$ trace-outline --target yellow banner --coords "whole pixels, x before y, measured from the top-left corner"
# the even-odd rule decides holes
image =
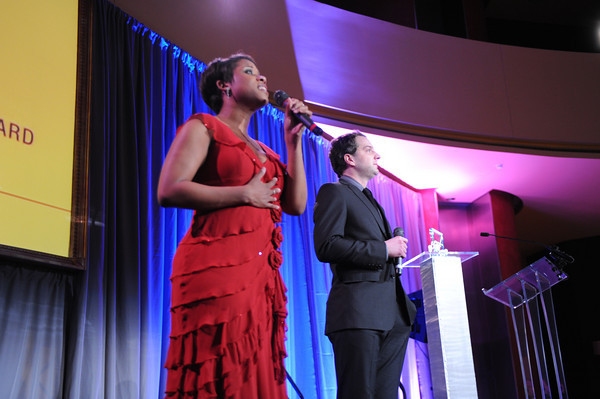
[[[60,0],[54,1],[27,0],[3,2],[0,6],[0,50],[2,54],[0,68],[0,244],[62,256],[68,256],[70,234],[76,90],[78,5],[77,0]]]

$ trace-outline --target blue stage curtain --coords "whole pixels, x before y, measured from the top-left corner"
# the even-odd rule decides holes
[[[175,246],[189,224],[190,212],[159,207],[156,200],[156,187],[161,165],[177,127],[193,112],[207,111],[207,107],[200,101],[196,83],[204,65],[134,20],[107,2],[96,0],[94,12],[90,149],[90,221],[88,270],[78,276],[67,350],[64,390],[66,398],[159,398],[163,396],[165,375],[163,368],[169,332],[170,262]]]
[[[170,326],[169,314],[171,261],[178,242],[188,228],[192,211],[160,208],[156,200],[156,188],[162,162],[179,125],[195,112],[210,112],[198,93],[198,82],[205,65],[103,0],[94,0],[90,176],[90,220],[88,264],[84,272],[64,275],[55,271],[29,271],[0,260],[2,279],[0,301],[0,351],[2,362],[0,377],[0,397],[12,399],[55,397],[78,399],[162,398],[165,384],[164,364]],[[318,261],[314,254],[312,213],[317,191],[323,183],[337,180],[328,161],[329,141],[306,132],[303,137],[304,155],[308,181],[308,206],[304,215],[283,217],[284,260],[281,270],[288,292],[287,370],[291,378],[288,389],[290,399],[299,397],[295,390],[296,385],[305,399],[335,399],[336,384],[331,346],[324,334],[325,305],[331,282],[329,266]],[[410,241],[409,258],[426,249],[427,239],[423,221],[420,194],[380,174],[369,184],[394,226],[403,226]],[[429,386],[426,346],[411,341],[403,379],[410,398],[428,398]],[[285,157],[281,110],[266,105],[252,120],[250,133]],[[421,289],[417,271],[407,269],[402,278],[408,293]]]

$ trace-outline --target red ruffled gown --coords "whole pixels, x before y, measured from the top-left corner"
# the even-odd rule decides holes
[[[283,238],[280,225],[282,211],[248,206],[238,206],[204,213],[196,211],[189,229],[179,245],[173,261],[170,343],[165,366],[168,370],[166,398],[273,399],[287,398],[283,360],[286,356],[284,344],[286,308],[285,286],[278,271],[283,259],[279,248]],[[276,186],[282,188],[285,170],[276,153],[263,145],[268,160],[263,164],[249,147],[234,134],[223,122],[208,114],[196,114],[191,117],[202,121],[212,134],[213,140],[211,149],[195,180],[206,185],[245,185],[263,166],[267,168],[263,181],[269,181],[274,177],[278,178]]]

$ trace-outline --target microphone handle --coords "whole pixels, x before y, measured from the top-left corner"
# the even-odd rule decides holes
[[[402,270],[402,258],[400,257],[396,257],[398,258],[394,258],[394,263],[396,270],[396,275],[400,277]],[[405,236],[404,229],[401,227],[395,227],[393,231],[393,236],[396,237],[400,236],[403,237]]]

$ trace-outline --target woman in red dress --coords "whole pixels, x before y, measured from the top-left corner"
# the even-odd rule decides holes
[[[214,59],[202,74],[201,89],[203,99],[218,115],[196,114],[180,127],[164,162],[158,185],[158,200],[162,206],[187,208],[195,210],[190,228],[179,244],[173,261],[170,344],[165,366],[168,370],[166,398],[280,399],[287,398],[283,360],[286,355],[284,343],[286,308],[285,288],[279,272],[282,256],[279,248],[283,237],[280,225],[282,211],[297,216],[305,210],[307,198],[306,178],[303,163],[301,137],[303,127],[294,116],[295,112],[312,115],[305,104],[295,99],[286,102],[284,128],[288,162],[285,166],[271,149],[248,136],[248,127],[252,114],[268,103],[269,96],[265,77],[260,74],[253,59],[246,54],[237,54],[225,59]]]

